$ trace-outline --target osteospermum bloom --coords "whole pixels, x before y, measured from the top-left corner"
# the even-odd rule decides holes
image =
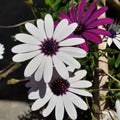
[[[36,100],[33,104],[31,108],[33,111],[37,110],[41,108],[47,104],[47,106],[43,111],[42,113],[44,117],[47,117],[53,110],[55,107],[55,114],[56,120],[63,120],[64,116],[65,109],[71,119],[77,119],[77,112],[75,108],[76,105],[79,109],[86,110],[87,110],[88,106],[87,105],[84,101],[80,96],[84,96],[93,97],[91,96],[93,95],[84,89],[92,86],[92,84],[90,81],[86,80],[81,80],[86,74],[87,73],[86,70],[80,70],[76,72],[75,72],[74,76],[70,77],[67,78],[69,79],[57,78],[55,77],[54,79],[50,81],[49,85],[47,85],[46,92],[45,96],[42,99],[39,95],[39,90],[35,92],[31,92],[28,97],[29,99]]]
[[[111,46],[113,42],[117,47],[119,50],[120,48],[120,30],[119,32],[120,28],[120,25],[116,23],[115,23],[111,25],[110,25],[109,29],[108,29],[111,34],[111,36],[107,37],[106,36],[107,40],[108,46]]]
[[[45,17],[44,22],[42,19],[38,19],[37,22],[37,27],[30,23],[26,23],[25,26],[27,30],[30,34],[20,33],[16,35],[15,36],[16,39],[24,43],[19,45],[18,45],[12,48],[12,52],[17,53],[19,53],[14,56],[13,57],[13,61],[18,62],[26,61],[27,60],[33,58],[29,63],[25,69],[24,74],[27,77],[31,76],[34,72],[35,74],[35,80],[39,81],[42,77],[43,76],[46,83],[48,83],[51,79],[53,71],[53,67],[55,67],[58,73],[64,78],[68,78],[69,75],[66,66],[71,66],[75,68],[80,68],[80,63],[75,59],[73,58],[81,58],[86,56],[86,52],[83,50],[75,46],[84,42],[84,39],[74,38],[70,38],[66,39],[75,29],[77,27],[77,23],[68,24],[68,20],[64,19],[59,22],[55,29],[54,28],[54,22],[52,16],[49,14],[48,13]]]
[[[34,75],[34,73],[30,78],[29,76],[29,80],[25,85],[28,89],[29,87],[28,93],[29,93],[39,90],[39,95],[42,99],[43,98],[46,92],[46,82],[45,84],[43,77],[41,80],[37,81],[35,80]],[[53,73],[52,80],[55,78],[56,79],[60,78],[60,77],[56,70],[55,69],[54,67],[53,69]],[[69,74],[73,73],[74,69],[75,68],[71,68],[69,65],[67,68],[69,72]]]
[[[80,45],[81,47],[87,51],[88,51],[88,45],[87,40],[92,41],[90,42],[96,43],[98,44],[102,42],[102,40],[100,36],[100,34],[102,35],[109,36],[111,35],[110,32],[102,29],[98,28],[98,26],[103,25],[109,24],[113,23],[113,19],[109,18],[104,18],[98,19],[98,17],[102,14],[107,11],[108,8],[106,6],[102,7],[101,8],[97,10],[96,8],[98,0],[94,1],[96,2],[91,3],[91,4],[88,8],[86,12],[85,11],[86,4],[86,0],[81,0],[81,2],[78,6],[78,9],[73,5],[70,10],[70,15],[68,15],[65,13],[64,12],[60,14],[61,19],[65,19],[64,18],[68,19],[69,23],[77,22],[78,24],[77,28],[75,30],[71,36],[71,37],[75,37],[76,36],[81,38],[81,37],[86,39],[86,42],[85,43]]]
[[[5,51],[4,45],[0,43],[0,59],[3,59],[4,49]]]

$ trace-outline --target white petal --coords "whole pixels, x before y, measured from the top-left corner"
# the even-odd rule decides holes
[[[67,66],[67,70],[71,72],[74,72],[75,68],[76,67],[71,66]]]
[[[63,24],[64,28],[62,31],[62,34],[59,35],[59,38],[56,39],[59,41],[64,40],[66,38],[71,34],[72,34],[75,29],[78,25],[77,23],[71,23],[73,24],[69,24],[68,27],[65,23],[65,27]]]
[[[39,90],[38,90],[34,92],[32,92],[28,95],[28,99],[33,100],[40,98],[39,95]]]
[[[77,119],[77,115],[75,107],[69,97],[70,96],[64,95],[63,94],[63,98],[62,96],[64,104],[66,111],[71,118],[72,119],[74,120]]]
[[[67,28],[68,24],[68,20],[66,19],[64,19],[60,21],[56,27],[54,33],[53,38],[58,41],[59,41],[63,40],[59,37],[62,36],[63,33],[66,28]]]
[[[80,48],[74,47],[62,47],[58,50],[64,52],[72,56],[73,57],[78,58],[82,58],[86,57],[87,54],[86,51]]]
[[[83,96],[92,97],[92,94],[85,90],[77,89],[73,88],[69,88],[68,90],[79,95]]]
[[[63,62],[56,56],[53,56],[53,62],[56,69],[58,73],[62,78],[67,79],[69,76],[68,70],[67,69]]]
[[[76,68],[80,68],[80,63],[75,59],[68,54],[62,52],[58,52],[57,54],[58,58],[62,60],[64,63],[68,65]]]
[[[40,48],[39,46],[27,44],[22,44],[18,45],[12,48],[12,52],[14,53],[18,53],[29,52],[37,50],[41,49]]]
[[[70,87],[77,88],[87,88],[92,86],[92,83],[89,81],[85,80],[81,80],[70,84]]]
[[[41,41],[42,39],[40,34],[40,30],[34,25],[30,23],[26,23],[25,26],[28,32],[32,34],[35,38]]]
[[[82,97],[79,97],[76,95],[72,93],[68,92],[67,91],[67,95],[72,102],[78,107],[83,110],[87,110],[88,108],[87,104],[80,98]]]
[[[47,107],[43,110],[43,113],[42,113],[44,117],[46,117],[52,112],[55,107],[57,100],[57,96],[53,95],[53,96],[50,100]]]
[[[48,13],[45,17],[45,27],[46,33],[48,38],[52,38],[53,34],[54,26],[54,22],[52,16],[49,14]]]
[[[13,59],[14,62],[20,62],[25,61],[34,57],[38,55],[39,53],[40,55],[40,51],[32,51],[34,52],[24,53],[14,55],[12,59]]]
[[[53,72],[53,65],[52,58],[51,57],[47,57],[45,64],[44,71],[44,81],[47,83],[49,83],[50,79],[51,80]]]
[[[120,120],[120,100],[116,100],[115,105],[116,110],[118,119]]]
[[[120,41],[120,37],[116,37],[117,40]]]
[[[56,103],[55,114],[56,120],[63,120],[64,114],[64,107],[63,102],[61,96],[58,96]]]
[[[68,80],[70,83],[75,82],[81,79],[86,76],[87,72],[86,70],[80,70],[74,73],[76,75],[74,77],[70,77]]]
[[[44,98],[40,98],[36,100],[33,104],[31,108],[33,112],[34,111],[37,110],[44,106],[50,99],[53,95],[49,88],[47,88],[47,91]]]
[[[36,70],[39,66],[43,58],[43,54],[41,54],[37,56],[30,61],[25,69],[24,74],[24,76],[28,77],[32,75]]]
[[[115,35],[120,38],[120,34]]]
[[[0,55],[0,59],[3,59],[3,57],[4,56]]]
[[[37,25],[40,31],[39,32],[40,36],[41,34],[41,39],[46,39],[47,38],[46,35],[44,25],[44,21],[42,19],[38,19],[37,21]]]
[[[16,34],[15,37],[15,38],[21,42],[29,44],[38,45],[40,44],[40,41],[31,35],[22,33],[18,33],[20,34]]]
[[[111,45],[113,41],[113,39],[109,37],[107,40],[108,45],[111,46]]]
[[[120,41],[116,40],[118,39],[113,38],[113,41],[118,48],[119,50],[120,48]]]
[[[68,39],[67,39],[63,41],[62,40],[59,44],[59,46],[69,46],[78,45],[85,42],[85,40],[81,38],[70,38]]]
[[[46,56],[44,56],[43,60],[42,60],[40,65],[38,69],[36,70],[35,75],[35,79],[36,81],[40,81],[42,79],[44,70],[44,66],[46,61]]]

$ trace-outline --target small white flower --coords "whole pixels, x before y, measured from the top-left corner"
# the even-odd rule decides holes
[[[120,120],[120,100],[116,100],[115,105],[116,110],[117,114],[118,120]]]
[[[69,75],[68,73],[67,66],[70,66],[76,68],[80,68],[80,63],[75,59],[73,58],[82,58],[86,56],[86,52],[83,50],[79,48],[74,46],[79,44],[84,43],[84,39],[80,38],[67,38],[75,29],[77,27],[77,23],[68,24],[68,21],[65,19],[61,20],[58,24],[54,30],[54,24],[52,16],[49,14],[48,13],[45,17],[44,22],[42,19],[38,19],[37,22],[37,27],[30,23],[26,23],[25,26],[27,30],[30,34],[19,33],[14,37],[21,42],[23,42],[23,44],[18,45],[12,48],[12,52],[17,53],[14,57],[13,55],[13,61],[18,62],[22,62],[31,59],[31,60],[28,64],[24,72],[24,75],[27,77],[31,76],[34,72],[35,74],[35,80],[38,81],[43,77],[41,76],[43,76],[46,83],[48,83],[51,79],[53,72],[53,67],[55,67],[57,71],[61,76],[61,77],[66,79]]]
[[[108,46],[111,46],[112,42],[113,43],[118,47],[116,48],[120,49],[120,32],[118,32],[119,30],[120,25],[116,23],[112,24],[109,28],[110,29],[108,29],[111,34],[111,36],[110,37],[106,37],[107,39]]]
[[[4,49],[5,51],[4,45],[0,43],[0,59],[3,59]]]
[[[47,86],[45,95],[42,99],[39,95],[39,90],[38,90],[35,92],[31,92],[28,97],[28,98],[33,100],[37,99],[33,104],[31,108],[33,111],[37,110],[41,108],[48,103],[47,107],[44,109],[42,113],[44,117],[47,117],[53,110],[55,107],[55,114],[56,120],[63,120],[64,116],[65,109],[68,115],[69,115],[71,119],[77,119],[77,113],[75,107],[76,106],[81,109],[83,110],[87,110],[88,108],[87,104],[86,104],[80,96],[85,96],[92,97],[92,94],[86,91],[85,88],[88,88],[92,86],[92,84],[90,81],[86,80],[81,80],[86,74],[87,73],[86,70],[80,70],[76,72],[75,72],[74,76],[70,77],[67,79],[58,78],[50,81],[49,85],[48,83]]]

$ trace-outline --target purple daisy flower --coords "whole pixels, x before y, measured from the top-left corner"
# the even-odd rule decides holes
[[[62,12],[60,15],[61,19],[65,19],[64,18],[68,19],[69,23],[77,22],[78,24],[77,28],[75,30],[71,36],[69,37],[81,37],[86,39],[86,42],[80,45],[80,47],[81,47],[88,52],[88,45],[87,40],[88,40],[94,43],[99,44],[103,41],[102,40],[100,36],[101,35],[109,36],[111,35],[110,32],[102,29],[98,28],[98,26],[103,25],[109,24],[113,23],[113,19],[109,18],[104,18],[98,19],[98,17],[102,14],[107,11],[108,7],[106,6],[99,8],[101,9],[96,9],[97,4],[98,0],[95,0],[88,8],[86,12],[85,10],[86,4],[86,0],[81,0],[81,2],[78,6],[78,10],[73,4],[70,10],[70,15],[65,14],[67,13]]]

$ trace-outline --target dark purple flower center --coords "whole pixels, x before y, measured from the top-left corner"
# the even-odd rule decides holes
[[[68,81],[63,79],[58,79],[54,81],[53,81],[50,87],[53,93],[58,96],[61,95],[66,94],[66,92],[67,92],[70,85]]]
[[[83,26],[79,25],[81,26],[79,26],[75,29],[73,33],[76,35],[80,35],[81,33],[82,31],[83,33]]]
[[[111,37],[114,38],[116,35],[116,31],[112,29],[110,29],[109,32],[111,33]]]
[[[58,43],[56,40],[50,39],[46,39],[48,40],[44,40],[41,45],[41,49],[42,53],[44,53],[46,55],[51,55],[51,56],[55,54],[57,53],[55,52],[57,52],[59,48]]]

